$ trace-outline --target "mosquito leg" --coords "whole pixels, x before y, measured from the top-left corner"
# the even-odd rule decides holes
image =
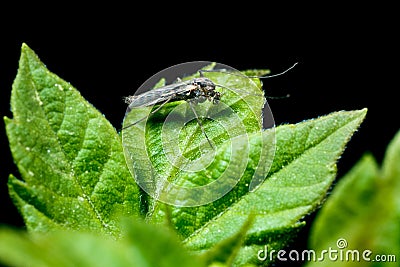
[[[173,96],[169,97],[166,101],[159,105],[160,106],[155,109],[156,110],[151,111],[148,115],[133,123],[128,125],[128,126],[123,127],[122,130],[123,130],[130,127],[135,125],[140,122],[148,118],[152,115],[154,114],[161,109],[161,108],[175,97],[175,95],[171,95]]]
[[[201,121],[198,116],[193,106],[193,103],[190,101],[188,101],[189,105],[191,108],[195,116],[200,127],[202,131],[202,132],[206,138],[212,149],[215,150],[215,149],[207,135],[201,122]]]

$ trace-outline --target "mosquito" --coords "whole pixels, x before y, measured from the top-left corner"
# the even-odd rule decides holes
[[[217,84],[208,78],[204,77],[204,72],[217,72],[217,70],[199,70],[200,77],[185,81],[180,80],[176,83],[166,85],[137,95],[125,97],[125,102],[129,105],[126,112],[127,115],[132,109],[155,106],[159,105],[146,116],[122,128],[124,130],[137,124],[142,121],[147,119],[152,115],[156,113],[164,106],[168,103],[185,100],[188,103],[193,113],[202,132],[212,149],[214,149],[214,147],[207,135],[205,131],[202,123],[194,107],[194,105],[205,102],[207,100],[214,104],[218,104],[221,99],[222,94],[216,90],[216,87],[226,88],[225,86]],[[240,76],[248,78],[269,78],[279,76],[294,68],[297,63],[282,72],[276,74],[263,76],[248,76],[241,74],[227,72],[228,74]]]

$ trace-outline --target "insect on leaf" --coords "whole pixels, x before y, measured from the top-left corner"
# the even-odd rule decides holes
[[[243,75],[231,75],[227,73],[215,71],[202,74],[208,79],[214,83],[221,97],[220,102],[206,101],[198,101],[200,97],[186,98],[179,102],[181,93],[186,93],[191,97],[193,86],[191,82],[201,78],[186,77],[180,82],[155,89],[134,98],[145,102],[147,97],[152,104],[157,94],[163,101],[172,95],[172,99],[167,103],[159,101],[155,107],[150,107],[129,108],[124,121],[124,127],[122,133],[125,155],[129,167],[138,184],[151,196],[162,202],[180,206],[196,206],[211,202],[222,196],[235,186],[244,170],[246,163],[238,159],[222,166],[218,154],[222,147],[226,157],[249,154],[249,143],[244,141],[236,141],[251,134],[260,133],[263,127],[262,111],[266,102],[262,95],[260,85]],[[274,143],[272,142],[269,149],[269,157],[273,156]],[[149,210],[155,209],[154,205]],[[146,83],[141,87],[147,87]]]

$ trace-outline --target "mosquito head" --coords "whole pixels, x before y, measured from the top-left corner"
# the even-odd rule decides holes
[[[213,104],[218,104],[221,98],[221,93],[216,91],[213,91],[213,93],[214,93],[212,97],[211,96]]]
[[[194,93],[198,103],[205,102],[203,101],[208,100],[215,104],[219,102],[221,98],[221,94],[219,92],[215,91],[216,85],[216,84],[209,79],[204,77],[199,77],[201,78],[197,78],[193,79],[192,84],[196,86],[198,88],[195,90],[191,92]]]

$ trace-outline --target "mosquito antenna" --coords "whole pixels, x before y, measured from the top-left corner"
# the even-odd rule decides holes
[[[249,78],[261,78],[259,79],[266,78],[270,78],[282,75],[286,73],[295,67],[298,63],[298,61],[291,66],[285,70],[279,73],[270,75],[260,76],[249,76],[239,73],[227,72],[223,72],[232,75],[234,75]],[[285,99],[290,97],[290,94],[288,94],[284,96],[265,96],[266,98],[271,99]],[[244,91],[242,90],[229,88],[220,84],[215,84],[216,86],[230,90],[232,90],[237,92]],[[203,73],[206,72],[220,72],[216,70],[199,70],[199,73],[201,77],[203,77]],[[249,94],[251,95],[255,95],[259,96],[259,94]]]
[[[299,62],[297,62],[292,65],[292,66],[281,72],[276,74],[260,76],[248,76],[243,74],[230,72],[223,72],[232,75],[240,76],[250,78],[259,78],[261,79],[266,78],[270,78],[282,75],[286,73],[295,67],[298,63]],[[221,71],[213,70],[200,70],[199,72],[201,77],[202,77],[204,72],[219,72]]]
[[[258,76],[248,76],[246,77],[253,78],[270,78],[282,75],[286,73],[295,67],[298,63],[297,61],[296,63],[295,63],[290,67],[283,71],[279,73],[270,75]]]

